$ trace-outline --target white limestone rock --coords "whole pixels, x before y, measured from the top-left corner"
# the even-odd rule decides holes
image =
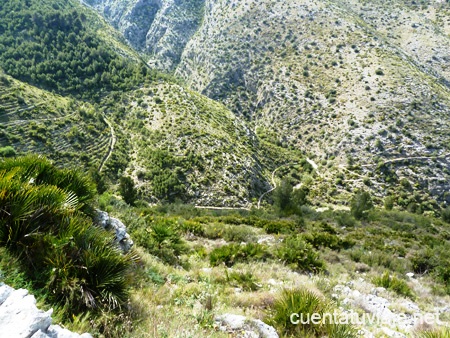
[[[92,338],[91,334],[85,334],[81,335],[72,332],[57,325],[51,325],[52,321],[51,317],[53,310],[44,311],[40,310],[36,307],[36,300],[34,296],[29,294],[27,290],[23,289],[16,290],[0,282],[0,338]]]
[[[126,230],[126,226],[118,219],[110,217],[108,213],[97,209],[97,214],[95,218],[95,222],[100,226],[107,230],[114,231],[115,233],[116,242],[120,248],[124,253],[128,252],[134,244],[132,240]]]
[[[0,307],[0,325],[1,329],[0,337],[6,337],[29,338],[36,332],[40,330],[45,332],[52,323],[51,315],[53,311],[52,309],[46,312],[37,309],[35,297],[28,294],[28,291],[24,289],[20,289],[12,291]]]
[[[239,334],[237,337],[244,338],[280,338],[276,331],[273,327],[266,324],[260,320],[253,319],[249,319],[245,317],[240,315],[230,314],[223,314],[223,315],[216,317],[215,320],[221,331]]]

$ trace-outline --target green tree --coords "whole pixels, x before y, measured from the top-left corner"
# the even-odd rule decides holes
[[[133,180],[130,177],[126,176],[121,176],[120,179],[119,187],[119,191],[123,198],[126,203],[133,206],[137,198],[137,189],[135,188]]]
[[[367,217],[367,214],[369,210],[373,208],[373,204],[372,199],[369,193],[363,190],[355,194],[355,195],[351,201],[351,212],[353,216],[357,219],[363,219]]]
[[[281,183],[274,191],[274,204],[277,209],[282,212],[286,212],[290,210],[291,208],[291,201],[293,190],[293,188],[291,184],[288,179],[283,179]]]
[[[446,207],[446,208],[442,210],[442,217],[445,222],[450,223],[450,206]]]
[[[5,146],[7,147],[1,147],[0,150],[0,157],[11,157],[16,156],[16,152],[14,148],[10,146]]]
[[[302,206],[308,204],[307,196],[308,196],[309,189],[304,187],[297,189],[293,190],[292,194],[291,195],[291,203],[294,209],[298,209]]]
[[[384,206],[386,210],[391,210],[393,209],[395,200],[393,196],[387,196],[384,201]]]
[[[93,181],[95,182],[97,189],[98,194],[102,194],[107,191],[108,187],[108,185],[105,179],[104,175],[97,170],[96,169],[92,169],[90,172],[90,175]]]

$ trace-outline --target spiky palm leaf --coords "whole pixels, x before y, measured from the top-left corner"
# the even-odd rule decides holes
[[[84,210],[95,191],[88,178],[74,171],[57,169],[47,159],[37,156],[28,156],[0,161],[0,243],[21,258],[30,274],[38,285],[46,286],[52,298],[71,309],[71,313],[83,311],[87,308],[103,308],[111,309],[119,307],[127,300],[128,270],[132,262],[132,254],[122,255],[115,246],[113,236],[104,230],[92,225],[92,220],[87,217]]]
[[[82,174],[74,170],[64,169],[58,169],[45,157],[33,155],[29,155],[23,157],[8,159],[0,161],[0,170],[5,170],[10,171],[13,169],[17,171],[17,176],[22,182],[26,182],[38,185],[54,185],[65,191],[76,195],[79,203],[78,207],[81,208],[92,199],[95,194],[95,186],[88,176]]]

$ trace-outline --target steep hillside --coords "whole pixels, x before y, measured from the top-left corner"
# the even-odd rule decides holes
[[[449,199],[444,194],[447,189],[449,162],[446,156],[433,161],[424,157],[449,154],[448,119],[450,108],[448,88],[444,84],[447,73],[440,70],[446,68],[446,61],[440,58],[428,65],[423,52],[414,54],[386,36],[357,13],[346,9],[358,7],[336,2],[269,2],[258,3],[238,2],[229,5],[219,1],[207,7],[203,26],[187,47],[176,73],[187,79],[191,86],[213,98],[222,100],[234,111],[254,122],[257,132],[279,130],[277,141],[297,147],[314,156],[324,165],[323,171],[329,172],[329,181],[332,185],[340,178],[337,189],[362,185],[364,179],[382,196],[391,185],[406,176],[411,186],[433,194],[441,201]],[[399,30],[410,34],[415,41],[427,41],[430,46],[449,46],[450,38],[438,30],[430,36],[430,30],[439,25],[427,20],[427,30],[403,27],[412,21],[406,21]],[[400,6],[402,16],[416,13],[417,7]],[[389,159],[423,157],[418,161],[400,161],[383,165]],[[353,170],[348,164],[364,165],[354,176],[340,166]],[[388,5],[378,4],[385,9],[383,18],[392,12]],[[445,8],[435,7],[443,15]]]
[[[105,122],[104,117],[89,104],[83,103],[48,92],[18,81],[0,72],[0,147],[10,146],[18,153],[34,152],[48,156],[56,161],[59,165],[68,166],[81,165],[85,167],[99,166],[108,149],[110,142],[110,134],[108,126]]]
[[[203,13],[204,0],[177,1],[173,0],[130,0],[126,1],[106,0],[80,0],[84,3],[98,10],[113,26],[119,30],[134,48],[146,54],[149,58],[149,64],[154,65],[161,69],[172,71],[179,63],[185,46],[201,24]]]
[[[134,177],[144,196],[150,201],[155,202],[165,200],[173,202],[177,199],[202,205],[225,206],[248,206],[255,199],[271,188],[268,181],[272,171],[280,165],[300,161],[301,156],[298,152],[285,150],[260,141],[243,120],[236,116],[224,106],[192,91],[175,84],[161,83],[147,84],[139,89],[120,95],[114,94],[104,100],[105,107],[101,107],[113,122],[115,130],[120,130],[121,138],[125,138],[130,159],[127,165],[127,173]]]
[[[15,13],[3,26],[4,33],[0,40],[0,47],[6,51],[0,58],[6,74],[1,74],[0,120],[1,132],[0,145],[3,153],[21,154],[30,152],[44,154],[65,166],[79,166],[104,172],[113,185],[119,175],[131,175],[140,190],[142,198],[150,202],[179,200],[196,204],[223,206],[247,206],[272,187],[271,173],[279,166],[300,161],[300,153],[280,148],[258,138],[245,122],[221,104],[176,84],[174,80],[147,67],[133,51],[127,49],[113,34],[105,35],[111,28],[102,23],[94,13],[75,2],[46,1],[40,9],[37,2],[31,1],[31,11],[22,4],[7,2],[0,7],[1,12],[14,9]],[[23,57],[15,59],[11,53],[20,53]],[[57,38],[57,44],[50,43],[53,37]],[[75,24],[77,28],[72,31],[70,27]],[[32,22],[26,20],[31,16]]]
[[[450,105],[449,96],[449,59],[446,53],[450,46],[448,14],[448,4],[437,1],[416,2],[406,1],[362,1],[354,0],[324,1],[220,1],[205,1],[201,24],[185,47],[175,73],[185,79],[191,88],[222,102],[236,114],[250,121],[251,128],[261,137],[285,147],[294,147],[309,154],[324,174],[318,188],[329,192],[328,201],[333,203],[344,199],[346,192],[358,187],[368,186],[380,197],[391,194],[408,194],[399,199],[399,204],[405,207],[423,203],[429,193],[440,202],[450,202],[448,193],[450,140],[448,134]],[[152,19],[146,37],[148,51],[157,45],[164,50],[173,49],[172,45],[159,40],[157,44],[148,36],[158,36],[154,32],[161,30],[173,31],[175,25],[168,19],[164,21]],[[141,22],[146,19],[132,14],[142,2],[132,2],[126,12],[128,22]],[[162,1],[159,6],[173,9],[172,16],[178,6],[170,1]],[[188,23],[179,37],[184,40],[190,36]],[[107,5],[120,11],[118,1],[109,1]],[[416,192],[425,195],[424,199],[411,198]],[[160,8],[155,16],[165,16]],[[179,42],[176,51],[185,45]],[[185,17],[180,13],[178,23]]]

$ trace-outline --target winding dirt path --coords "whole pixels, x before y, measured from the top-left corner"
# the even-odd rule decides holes
[[[271,179],[273,187],[269,190],[265,192],[260,196],[258,200],[257,209],[260,209],[260,206],[261,202],[265,195],[266,195],[276,189],[277,187],[275,180],[275,175],[276,171],[285,166],[297,165],[299,163],[288,163],[290,164],[285,164],[278,167],[273,171],[271,175]]]
[[[391,163],[404,161],[409,160],[421,160],[425,161],[426,160],[435,159],[446,158],[450,156],[450,153],[445,153],[447,154],[444,154],[436,156],[422,156],[408,157],[404,157],[392,159],[384,161],[383,165],[385,165]],[[360,166],[364,167],[370,167],[375,165],[377,164],[365,164]]]
[[[102,115],[105,122],[109,127],[110,128],[111,140],[108,150],[108,151],[105,155],[99,168],[99,172],[101,172],[102,171],[105,164],[107,162],[111,155],[113,151],[117,140],[116,137],[114,129],[112,125],[108,119],[103,115]]]

